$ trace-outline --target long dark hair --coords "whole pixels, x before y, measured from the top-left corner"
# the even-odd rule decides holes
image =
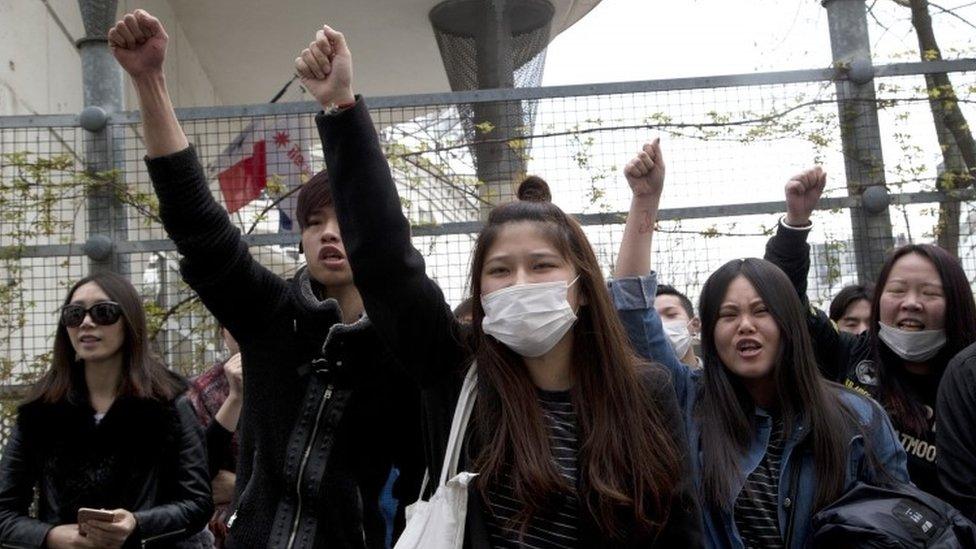
[[[656,534],[667,521],[671,498],[677,482],[679,452],[656,403],[650,402],[640,379],[640,361],[634,354],[607,292],[598,261],[580,225],[559,208],[545,200],[549,189],[543,180],[531,177],[519,187],[520,200],[494,208],[476,242],[471,271],[474,349],[480,378],[476,417],[485,442],[475,463],[480,474],[477,481],[483,493],[507,475],[522,508],[515,522],[523,534],[531,518],[559,495],[577,492],[556,469],[536,391],[521,357],[481,331],[483,317],[481,275],[486,255],[506,223],[531,222],[577,270],[581,305],[573,331],[573,402],[580,428],[579,473],[580,498],[605,536],[613,538],[623,535],[623,520],[635,525],[638,531]]]
[[[127,279],[114,273],[100,272],[88,276],[76,282],[67,293],[64,304],[69,304],[77,288],[89,283],[95,283],[110,299],[121,306],[124,335],[122,377],[118,391],[119,396],[123,395],[162,400],[172,399],[183,389],[177,378],[169,373],[164,365],[150,349],[143,305],[137,291]],[[47,402],[71,401],[80,396],[79,391],[84,385],[83,362],[78,360],[64,324],[59,320],[54,339],[52,365],[33,388],[26,402],[40,401]],[[87,397],[87,389],[82,393]]]
[[[778,409],[783,419],[785,432],[790,434],[797,418],[809,427],[808,437],[812,447],[816,478],[815,506],[819,508],[834,501],[844,490],[847,463],[846,450],[849,438],[859,427],[859,420],[839,397],[841,387],[822,378],[819,372],[807,328],[805,311],[790,281],[784,273],[773,264],[761,259],[750,258],[729,261],[710,276],[703,287],[699,307],[702,324],[701,338],[705,380],[694,412],[701,428],[703,494],[707,502],[718,508],[727,508],[732,498],[733,487],[739,480],[739,464],[750,442],[754,404],[741,379],[730,371],[720,359],[714,336],[720,310],[730,284],[741,275],[754,287],[768,309],[780,332],[779,352],[772,372]]]
[[[927,413],[922,404],[907,394],[906,389],[904,360],[898,356],[879,338],[880,302],[884,289],[895,263],[901,258],[913,253],[924,257],[934,265],[939,275],[945,299],[945,320],[946,344],[930,362],[935,368],[935,373],[940,376],[951,358],[976,340],[976,307],[968,279],[957,258],[938,246],[926,244],[912,244],[896,249],[885,262],[878,278],[872,304],[872,323],[869,330],[871,346],[879,376],[880,400],[897,427],[918,436],[927,430]]]

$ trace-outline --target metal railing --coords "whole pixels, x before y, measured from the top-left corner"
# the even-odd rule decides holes
[[[970,276],[976,276],[971,188],[947,191],[937,188],[942,153],[934,133],[924,74],[950,72],[960,108],[972,120],[976,113],[976,59],[874,66],[870,101],[843,95],[851,73],[837,68],[590,85],[366,98],[413,228],[415,245],[427,256],[429,270],[453,304],[466,297],[469,256],[483,217],[528,172],[548,179],[556,203],[579,218],[609,274],[621,235],[630,192],[620,170],[646,139],[661,134],[668,173],[652,263],[662,279],[696,298],[707,274],[732,257],[759,256],[783,209],[782,188],[789,175],[818,161],[831,176],[815,222],[811,298],[822,303],[845,284],[868,276],[864,249],[874,252],[908,241],[933,241],[954,230],[957,252]],[[179,277],[175,248],[158,222],[157,207],[142,158],[144,153],[138,112],[111,114],[102,133],[112,171],[86,175],[83,151],[92,137],[75,115],[0,117],[0,236],[0,352],[5,402],[22,393],[23,385],[45,369],[59,306],[69,283],[86,274],[99,247],[92,241],[90,195],[109,189],[119,206],[109,212],[124,232],[108,249],[145,297],[158,348],[171,366],[189,375],[205,367],[221,353],[213,321]],[[177,113],[209,173],[215,198],[227,202],[219,179],[235,156],[229,147],[286,128],[313,172],[323,168],[314,119],[315,103],[297,103],[180,109]],[[291,164],[268,154],[267,178],[272,182],[254,201],[233,214],[260,262],[285,277],[301,266],[297,232],[281,231],[279,208],[286,206]],[[876,112],[880,132],[863,143],[850,138],[867,134],[846,116],[855,107]],[[476,104],[494,104],[506,116],[488,121],[476,117]],[[850,163],[872,166],[869,179],[852,179]],[[884,191],[866,200],[862,194],[871,187]],[[959,204],[958,218],[952,218],[946,204]]]

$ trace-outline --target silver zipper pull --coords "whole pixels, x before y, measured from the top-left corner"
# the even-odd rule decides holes
[[[237,510],[235,510],[235,511],[229,518],[226,523],[228,528],[231,528],[237,517]]]

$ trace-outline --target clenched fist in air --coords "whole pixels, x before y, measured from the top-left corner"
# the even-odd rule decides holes
[[[820,166],[816,166],[792,177],[784,187],[787,208],[786,223],[791,226],[805,226],[809,224],[811,214],[816,206],[825,187],[827,175]]]
[[[624,173],[634,197],[653,197],[660,198],[663,188],[665,176],[665,167],[659,138],[655,138],[652,142],[646,143],[634,158],[625,166]]]
[[[114,56],[125,71],[135,80],[145,76],[161,75],[168,40],[168,36],[160,21],[145,11],[140,9],[126,15],[111,28],[108,35],[108,41]]]
[[[335,105],[350,105],[356,101],[352,88],[353,69],[352,58],[343,34],[326,25],[316,32],[315,40],[295,58],[295,68],[304,86],[326,110]]]

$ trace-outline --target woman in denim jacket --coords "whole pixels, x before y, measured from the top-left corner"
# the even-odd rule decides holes
[[[806,314],[788,278],[771,263],[756,258],[729,261],[710,276],[703,289],[700,305],[704,370],[692,371],[678,361],[666,339],[660,318],[652,305],[657,283],[655,274],[637,276],[650,271],[650,242],[663,185],[664,167],[658,142],[648,144],[624,170],[634,195],[616,268],[612,294],[637,351],[669,368],[686,423],[693,473],[702,499],[706,542],[709,547],[802,547],[809,541],[811,517],[858,482],[907,481],[906,458],[885,412],[874,401],[820,377],[806,326]]]

